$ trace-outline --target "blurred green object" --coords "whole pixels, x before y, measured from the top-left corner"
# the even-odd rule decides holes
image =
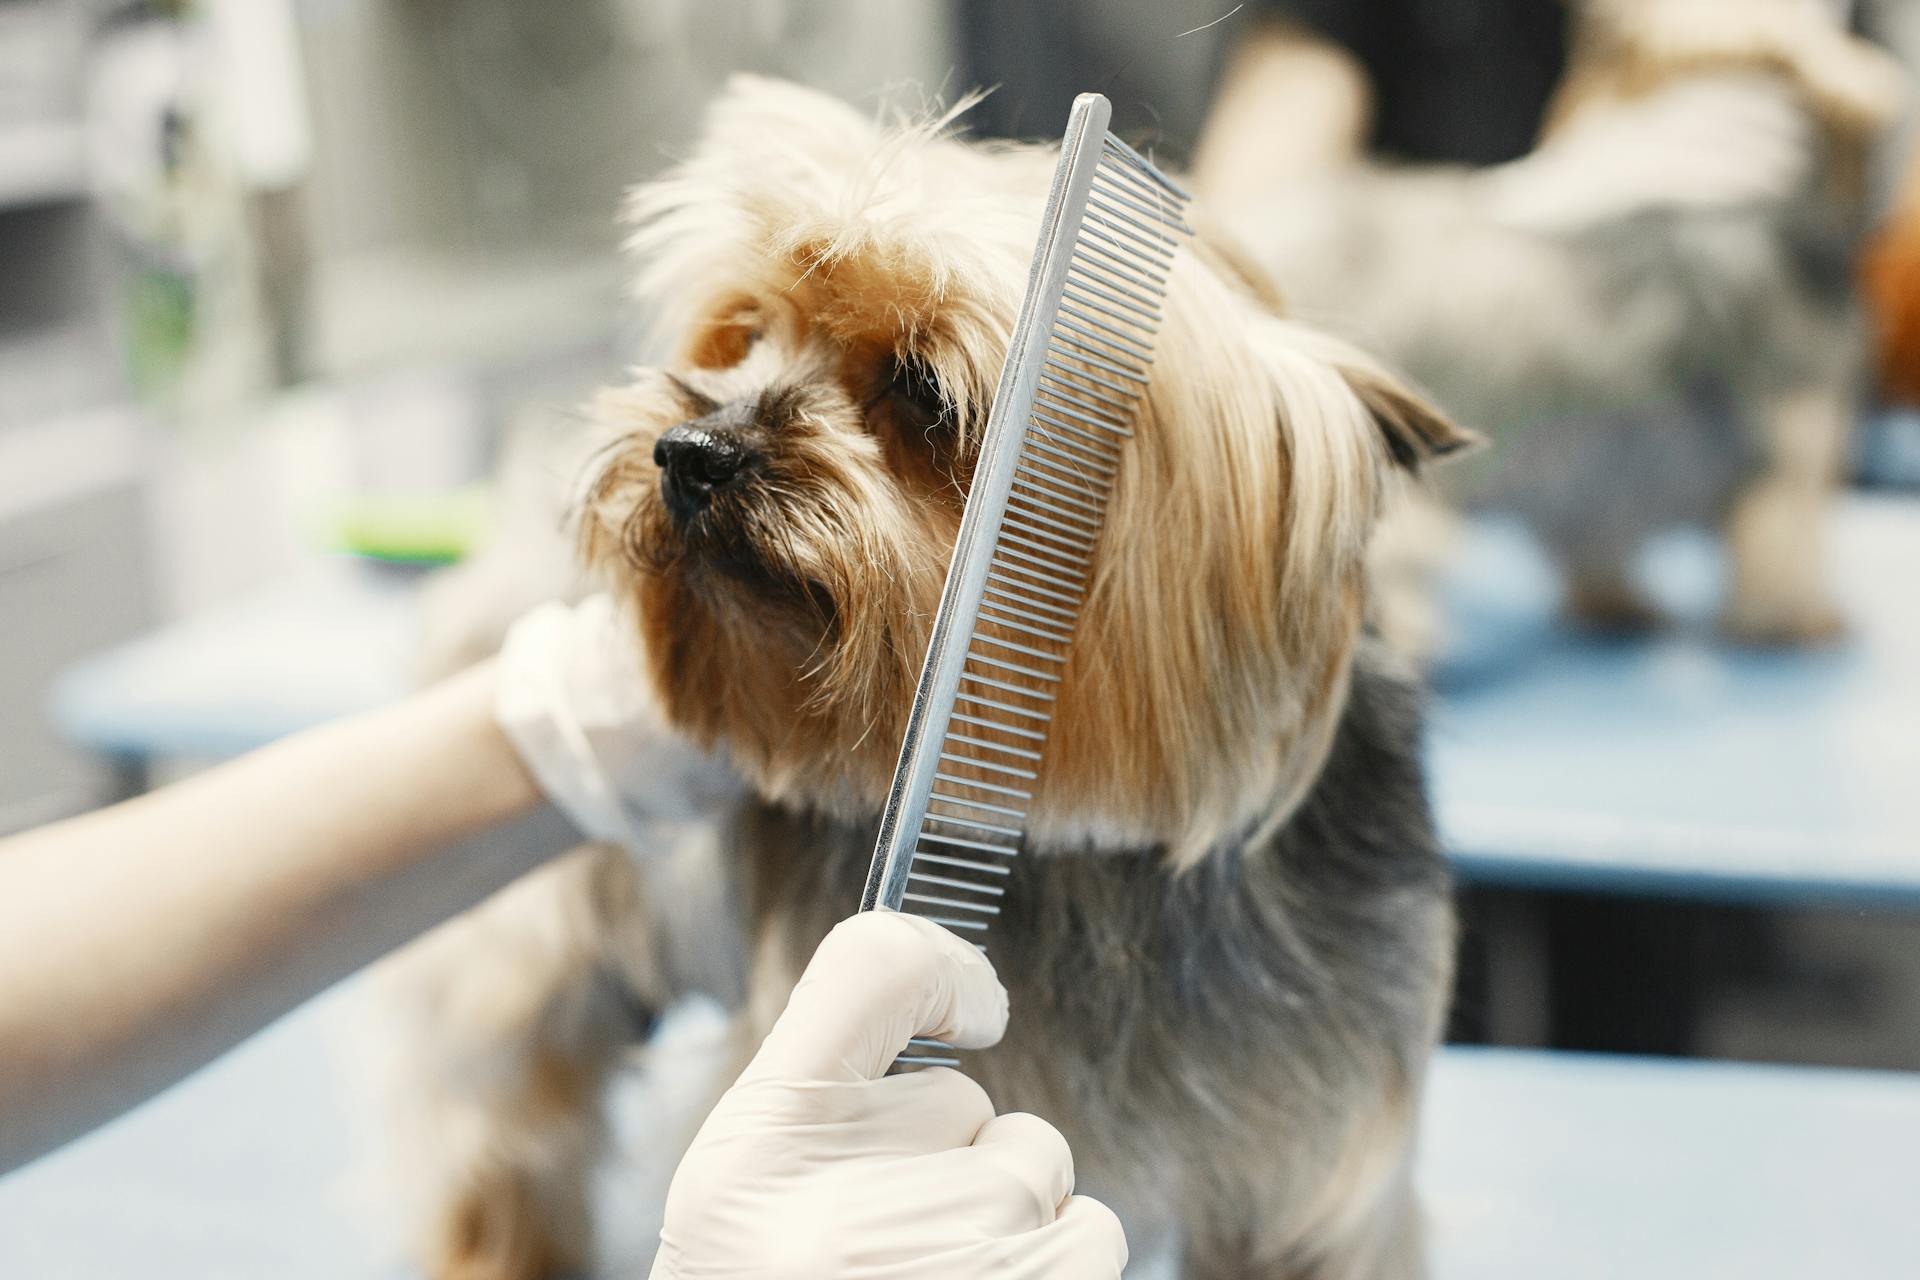
[[[339,500],[322,520],[321,540],[330,548],[381,561],[411,564],[448,564],[460,560],[477,546],[489,526],[491,513],[490,491],[483,485],[449,492],[409,494],[365,494]]]
[[[128,352],[134,389],[150,402],[160,400],[175,386],[191,354],[198,313],[195,280],[189,275],[156,266],[134,273],[127,286]]]

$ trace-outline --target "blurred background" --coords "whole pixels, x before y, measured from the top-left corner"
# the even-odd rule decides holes
[[[1019,0],[0,0],[0,835],[84,810],[409,687],[432,573],[540,522],[587,393],[647,356],[644,301],[628,296],[617,216],[623,190],[685,152],[709,96],[737,70],[791,77],[872,109],[918,110],[975,86],[998,86],[965,121],[980,136],[1056,137],[1074,92],[1098,88],[1116,101],[1116,131],[1182,169],[1306,318],[1352,331],[1493,437],[1499,483],[1446,483],[1413,567],[1409,651],[1434,677],[1433,800],[1461,878],[1465,921],[1456,1042],[1920,1072],[1920,191],[1907,86],[1920,41],[1920,4],[1720,0],[1539,0],[1023,2]],[[1786,436],[1816,438],[1817,537],[1735,564],[1743,486],[1790,463]],[[1697,111],[1705,137],[1767,141],[1704,189],[1645,159]],[[1768,557],[1812,564],[1824,607],[1740,622],[1740,575],[1771,572]],[[1738,456],[1737,478],[1687,502],[1589,510],[1591,494],[1644,495]],[[1548,312],[1579,311],[1610,344],[1547,352]],[[1497,284],[1508,330],[1465,323],[1447,302]],[[1776,386],[1774,345],[1826,353]],[[1587,378],[1637,390],[1597,406],[1570,390]],[[1708,342],[1690,321],[1656,333],[1647,308],[1723,325]],[[1694,77],[1770,105],[1689,93]],[[1578,552],[1603,540],[1616,554],[1596,571]],[[1731,266],[1692,273],[1709,246]]]

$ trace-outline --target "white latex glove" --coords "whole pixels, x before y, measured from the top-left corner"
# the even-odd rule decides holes
[[[1776,77],[1748,73],[1684,78],[1638,99],[1588,111],[1527,157],[1484,171],[1494,219],[1512,226],[1549,232],[1577,230],[1598,223],[1658,208],[1728,208],[1779,201],[1794,193],[1810,178],[1820,140],[1813,120],[1790,85]]]
[[[1128,1251],[1118,1219],[1103,1204],[1072,1193],[1072,1156],[1059,1132],[1031,1114],[996,1115],[982,1088],[958,1072],[938,1067],[887,1077],[888,1066],[913,1035],[931,1036],[963,1048],[986,1047],[1001,1038],[1007,1018],[1006,994],[987,961],[971,946],[928,920],[874,911],[843,921],[821,944],[777,1023],[749,1067],[709,1116],[675,1174],[667,1202],[653,1280],[842,1280],[979,1280],[1112,1280],[1125,1266]]]
[[[573,606],[549,602],[514,623],[500,653],[495,717],[551,801],[589,837],[639,849],[647,825],[712,816],[739,795],[743,786],[721,756],[696,749],[668,729],[650,683],[641,670],[632,631],[608,597],[599,594]]]

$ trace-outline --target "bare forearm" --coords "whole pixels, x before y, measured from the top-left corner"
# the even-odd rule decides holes
[[[19,1163],[195,1068],[306,997],[511,880],[566,843],[560,824],[520,841],[474,839],[499,824],[535,812],[540,794],[490,717],[491,674],[483,667],[392,708],[312,731],[163,791],[0,844],[0,1169]]]

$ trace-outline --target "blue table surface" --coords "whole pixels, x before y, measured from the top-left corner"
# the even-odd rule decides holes
[[[1920,1150],[1920,1076],[1609,1058],[1509,1050],[1449,1049],[1438,1057],[1430,1087],[1419,1169],[1438,1280],[1640,1280],[1907,1279],[1920,1272],[1920,1214],[1914,1213],[1915,1152]],[[393,1244],[393,1213],[361,1175],[367,1117],[350,1082],[360,982],[315,1001],[201,1073],[91,1136],[0,1181],[0,1275],[21,1280],[138,1275],[156,1280],[401,1278],[408,1275]],[[667,1115],[685,1111],[699,1095],[681,1069],[713,1058],[718,1017],[695,1010],[668,1021],[665,1049],[623,1078],[614,1094],[623,1138],[599,1189],[602,1221],[611,1224],[607,1274],[641,1273],[666,1168],[639,1165]],[[1129,1273],[1143,1280],[1163,1273],[1145,1260]]]
[[[1439,693],[1430,724],[1428,766],[1443,838],[1467,880],[1546,887],[1628,890],[1729,899],[1920,907],[1920,586],[1920,502],[1856,496],[1835,512],[1831,580],[1852,631],[1844,643],[1812,651],[1765,651],[1728,646],[1711,628],[1720,583],[1717,554],[1704,539],[1672,538],[1649,556],[1645,583],[1680,622],[1652,639],[1624,640],[1571,633],[1550,624],[1551,580],[1510,529],[1483,524],[1454,570],[1448,598],[1461,643],[1435,673]]]
[[[1551,624],[1555,580],[1516,531],[1493,522],[1475,526],[1445,585],[1453,643],[1438,668],[1428,755],[1440,827],[1464,879],[1486,883],[1673,893],[1718,899],[1920,906],[1920,615],[1920,501],[1852,496],[1836,512],[1832,572],[1854,630],[1846,643],[1815,652],[1753,652],[1723,645],[1710,630],[1719,566],[1703,541],[1670,540],[1649,557],[1648,585],[1683,621],[1654,640],[1613,641],[1570,633]],[[406,688],[416,616],[415,578],[337,560],[302,578],[74,665],[55,688],[54,717],[72,739],[98,750],[142,756],[222,756],[308,725],[397,696]]]
[[[408,692],[414,657],[420,575],[414,571],[340,556],[322,558],[282,583],[172,624],[144,637],[76,662],[57,679],[51,697],[51,718],[67,738],[95,752],[146,758],[225,758],[333,718],[390,701]]]

